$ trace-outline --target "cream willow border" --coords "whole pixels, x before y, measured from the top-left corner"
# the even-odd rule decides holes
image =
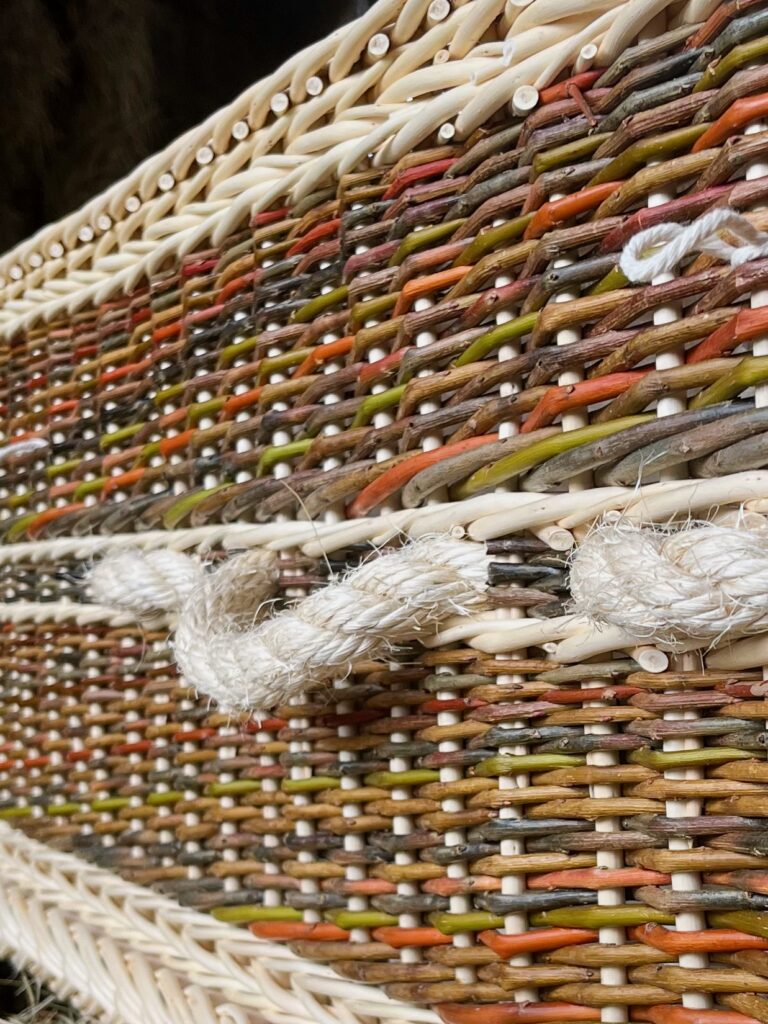
[[[650,23],[656,33],[679,26],[683,37],[718,6],[719,0],[379,0],[366,14],[301,52],[100,195],[0,258],[0,333],[8,338],[18,331],[133,289],[147,276],[209,242],[219,245],[246,217],[286,197],[294,204],[373,158],[374,163],[395,163],[419,145],[463,140],[505,105],[522,114],[536,106],[539,91],[566,69],[582,70],[611,63]]]
[[[265,1024],[361,1024],[372,1019],[390,1024],[439,1024],[439,1018],[430,1010],[395,1002],[377,989],[342,980],[327,967],[297,958],[289,950],[192,910],[68,854],[46,846],[0,822],[0,953],[44,980],[59,995],[70,999],[80,1010],[108,1024]]]
[[[569,493],[496,492],[461,501],[402,510],[380,516],[324,524],[303,520],[262,524],[218,524],[188,529],[74,537],[0,545],[0,564],[24,561],[48,561],[67,557],[88,560],[116,550],[137,547],[147,550],[162,548],[203,553],[219,546],[229,549],[261,547],[276,551],[298,548],[309,557],[320,557],[354,544],[369,542],[378,547],[398,537],[416,538],[452,530],[465,531],[470,539],[483,541],[528,529],[537,533],[555,550],[568,551],[599,516],[607,511],[620,511],[632,522],[662,522],[677,516],[697,515],[703,517],[724,506],[743,505],[748,512],[768,513],[768,470],[754,470],[712,479],[664,482],[632,488],[604,487]]]

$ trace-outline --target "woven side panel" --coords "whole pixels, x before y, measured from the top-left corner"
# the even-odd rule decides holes
[[[623,242],[642,227],[664,220],[688,221],[716,204],[727,204],[766,228],[766,10],[741,0],[723,5],[693,34],[675,29],[625,53],[611,68],[586,71],[543,92],[533,114],[492,123],[462,145],[440,145],[410,154],[393,167],[356,170],[292,207],[261,212],[216,250],[197,252],[126,297],[16,337],[2,352],[8,437],[42,434],[50,449],[5,460],[1,499],[5,542],[310,518],[320,524],[515,488],[534,494],[688,477],[703,481],[766,466],[766,260],[732,270],[709,257],[694,259],[673,279],[632,288],[616,269]],[[689,658],[651,676],[623,649],[584,663],[558,664],[545,648],[483,650],[477,636],[358,667],[352,676],[276,710],[267,721],[229,719],[200,699],[175,674],[163,628],[58,622],[4,625],[0,815],[34,838],[276,942],[428,1014],[432,1005],[446,1024],[636,1019],[661,1024],[748,1024],[766,1019],[765,705],[761,670],[718,671]],[[567,610],[567,573],[551,532],[536,528],[493,539],[491,597],[494,620],[556,618]],[[30,554],[28,562],[1,566],[7,601],[83,600],[81,560]],[[287,603],[371,553],[370,543],[349,543],[322,560],[295,548],[281,557],[280,599]]]

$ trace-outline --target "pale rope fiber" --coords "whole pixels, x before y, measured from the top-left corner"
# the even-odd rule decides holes
[[[699,640],[700,646],[715,645],[721,640],[758,634],[768,630],[768,531],[701,523],[673,529],[637,525],[615,515],[598,524],[575,552],[571,566],[570,584],[575,613],[584,615],[596,623],[617,626],[640,639],[674,650]]]
[[[133,549],[113,552],[93,566],[88,576],[89,590],[94,599],[101,604],[143,613],[163,611],[177,611],[195,587],[202,585],[204,578],[204,568],[197,559],[170,549],[147,551]]]
[[[755,228],[746,217],[726,208],[717,208],[706,213],[688,225],[673,223],[661,223],[638,233],[625,244],[620,260],[620,269],[631,282],[651,282],[657,275],[674,271],[687,256],[695,252],[705,253],[723,259],[735,267],[768,254],[768,234]],[[735,245],[720,234],[725,231],[741,244]]]
[[[295,606],[254,627],[254,615],[259,599],[232,561],[194,590],[180,612],[174,643],[176,660],[187,682],[215,699],[223,709],[264,711],[283,703],[312,685],[348,674],[356,661],[383,656],[399,645],[433,634],[440,623],[457,614],[464,614],[481,604],[487,584],[488,557],[484,545],[437,536],[414,541],[400,550],[371,560]],[[232,570],[225,581],[221,573]]]
[[[277,584],[277,562],[275,553],[259,549],[254,549],[237,556],[222,565],[216,573],[208,574],[200,559],[169,548],[145,551],[133,549],[113,552],[92,567],[88,579],[91,594],[101,604],[144,614],[179,611],[186,600],[197,591],[206,595],[218,588],[228,588],[233,578],[245,587],[250,598],[258,607],[274,595]],[[238,595],[233,589],[232,600]]]

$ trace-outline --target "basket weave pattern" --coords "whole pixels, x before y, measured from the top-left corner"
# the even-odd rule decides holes
[[[471,637],[357,666],[354,674],[257,720],[224,716],[177,678],[165,626],[106,615],[73,622],[44,608],[87,601],[77,543],[57,554],[58,538],[222,526],[208,543],[213,561],[226,556],[229,525],[311,521],[321,525],[515,489],[537,493],[748,473],[768,464],[768,258],[733,269],[710,257],[696,257],[675,277],[633,287],[617,268],[623,243],[645,226],[691,220],[719,204],[743,212],[765,229],[768,192],[768,9],[764,3],[729,0],[702,25],[676,28],[631,48],[609,67],[583,71],[542,91],[534,112],[484,126],[464,142],[422,148],[387,166],[351,171],[292,205],[261,211],[217,247],[195,252],[126,295],[15,334],[0,353],[6,437],[43,436],[50,448],[4,461],[0,505],[5,543],[39,543],[0,567],[5,602],[34,602],[36,615],[5,622],[0,633],[0,818],[37,840],[250,932],[411,1005],[434,1008],[445,1024],[530,1024],[633,1020],[664,1024],[768,1023],[768,776],[763,673],[707,668],[706,659],[682,655],[664,673],[649,673],[626,650],[563,665],[541,648],[484,651]],[[567,565],[545,530],[525,530],[492,540],[489,603],[494,620],[556,618],[568,610]],[[279,602],[291,602],[370,554],[369,537],[331,549],[327,558],[289,545],[282,553]]]

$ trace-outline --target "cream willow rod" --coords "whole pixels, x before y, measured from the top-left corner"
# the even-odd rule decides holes
[[[301,521],[261,524],[222,524],[175,530],[59,538],[0,546],[0,563],[73,557],[85,560],[112,550],[169,548],[178,551],[205,551],[220,546],[227,548],[262,547],[275,551],[298,547],[309,557],[318,557],[357,543],[372,542],[379,545],[403,535],[415,538],[463,527],[471,540],[487,540],[524,530],[557,524],[565,533],[596,521],[604,512],[623,510],[630,521],[659,522],[694,513],[705,518],[718,507],[741,504],[755,513],[768,512],[768,470],[755,470],[707,480],[673,481],[634,488],[607,487],[561,495],[514,492],[483,495],[463,501],[397,511],[380,516],[323,524]],[[565,550],[572,545],[572,539],[561,547]]]

